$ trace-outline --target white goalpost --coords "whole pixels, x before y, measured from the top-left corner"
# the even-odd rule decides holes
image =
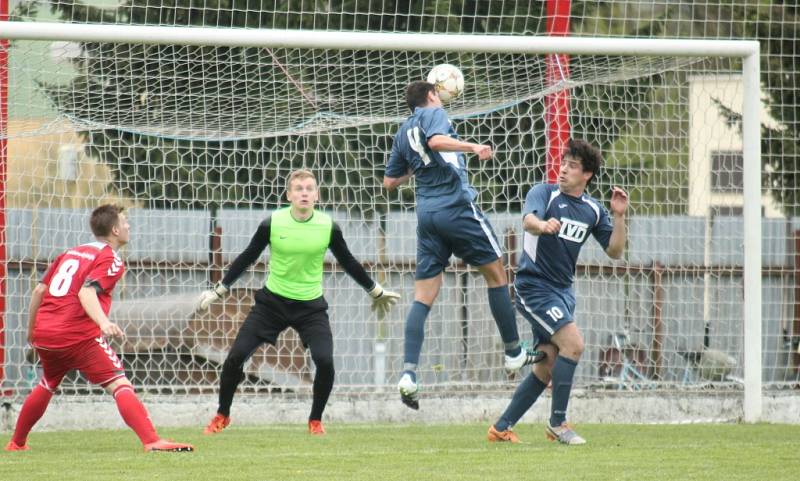
[[[264,213],[281,204],[285,175],[298,166],[313,168],[323,185],[321,208],[332,213],[354,253],[380,283],[404,294],[401,304],[387,318],[372,318],[364,295],[329,256],[324,287],[335,334],[337,378],[330,411],[341,419],[363,419],[353,403],[362,402],[379,418],[402,421],[394,387],[402,360],[403,320],[413,297],[415,223],[411,188],[389,196],[377,186],[396,126],[406,115],[402,88],[438,63],[455,63],[466,73],[466,94],[448,107],[460,135],[496,144],[496,160],[468,165],[482,203],[513,264],[521,238],[519,209],[529,186],[542,180],[542,97],[556,91],[575,91],[573,136],[603,140],[608,173],[597,189],[619,184],[633,194],[629,252],[624,262],[610,263],[594,245],[579,259],[576,320],[586,335],[587,347],[576,381],[585,415],[590,421],[598,400],[621,393],[646,403],[661,394],[726,396],[737,404],[734,416],[752,423],[763,419],[764,380],[762,317],[762,271],[761,97],[758,41],[742,41],[351,32],[18,22],[0,22],[0,38],[11,40],[7,69],[11,77],[0,132],[9,147],[0,159],[11,174],[0,192],[5,198],[6,277],[2,389],[7,403],[20,403],[37,372],[24,344],[28,291],[57,251],[86,240],[86,214],[92,205],[113,199],[131,207],[132,242],[123,254],[129,267],[112,310],[129,337],[119,349],[138,387],[153,396],[165,394],[178,404],[203,403],[202,413],[212,410],[219,366],[266,272],[262,261],[235,286],[231,296],[206,315],[194,311],[193,297],[214,280],[246,245]],[[420,372],[423,395],[432,400],[428,420],[480,418],[487,412],[448,413],[449,405],[484,396],[500,407],[520,380],[501,371],[499,337],[486,307],[483,279],[455,260],[428,322]],[[690,132],[696,103],[687,86],[692,76],[736,78],[732,102],[716,86],[704,92],[709,107],[718,102],[740,116],[742,168],[741,216],[733,216],[715,230],[687,213],[694,199],[687,186],[693,172],[690,142],[697,140],[714,152],[736,149],[711,136]],[[295,335],[287,332],[276,346],[257,351],[237,398],[294,406],[292,400],[308,398],[313,365]],[[554,83],[543,78],[542,55],[572,55],[571,74]],[[98,395],[79,379],[67,379],[61,390],[72,403]],[[713,349],[732,364],[702,370]],[[711,343],[703,338],[697,321],[713,319]],[[699,185],[712,185],[708,168]],[[520,317],[520,332],[527,338],[529,330]]]

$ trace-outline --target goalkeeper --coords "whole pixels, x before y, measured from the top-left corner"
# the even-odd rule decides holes
[[[270,249],[269,271],[264,288],[256,292],[254,304],[239,331],[223,365],[220,383],[218,411],[204,430],[205,434],[216,434],[230,424],[230,409],[236,388],[243,378],[243,365],[255,350],[264,343],[275,344],[280,333],[290,326],[297,331],[304,345],[309,348],[316,370],[313,383],[313,401],[308,423],[309,434],[320,435],[325,433],[321,419],[334,383],[333,338],[327,311],[328,305],[322,293],[323,268],[325,253],[329,248],[347,274],[366,290],[372,298],[372,309],[383,316],[399,299],[400,295],[384,289],[370,277],[352,255],[343,237],[340,227],[327,215],[314,208],[318,198],[318,186],[314,176],[309,170],[295,170],[288,178],[287,196],[290,206],[274,212],[259,225],[248,246],[232,263],[223,279],[210,290],[203,293],[200,299],[200,308],[205,309],[228,292],[230,287],[269,245]]]

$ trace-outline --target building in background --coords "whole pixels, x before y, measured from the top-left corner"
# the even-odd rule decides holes
[[[743,88],[741,75],[707,75],[689,77],[689,216],[741,216],[743,200],[743,170],[742,137],[736,126],[729,125],[718,104],[741,114]],[[782,217],[781,211],[768,192],[763,191],[762,210],[766,217]],[[762,105],[760,123],[775,127],[778,123],[766,113]]]

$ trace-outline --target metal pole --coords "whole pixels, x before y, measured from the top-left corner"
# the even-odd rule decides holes
[[[344,50],[458,51],[465,52],[546,54],[551,53],[600,55],[703,57],[715,56],[728,57],[745,57],[758,48],[758,41],[657,39],[603,38],[579,37],[526,37],[493,35],[376,33],[372,32],[313,32],[298,30],[242,29],[93,24],[2,22],[0,26],[0,38],[27,40],[54,40],[84,42],[104,42],[209,46],[241,46],[283,48],[308,48]]]
[[[762,200],[761,194],[760,123],[760,68],[759,51],[744,57],[743,70],[743,146],[744,192],[743,205],[744,227],[744,381],[744,421],[749,422],[757,422],[762,414],[762,314],[761,310],[762,296],[761,220]]]

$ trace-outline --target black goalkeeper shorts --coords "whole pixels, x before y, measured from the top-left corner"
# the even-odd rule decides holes
[[[332,348],[332,334],[328,314],[328,303],[323,296],[307,301],[289,299],[273,293],[263,287],[255,293],[255,302],[241,328],[238,336],[248,336],[275,345],[279,334],[287,328],[291,327],[297,331],[305,347],[320,345],[330,344]]]

